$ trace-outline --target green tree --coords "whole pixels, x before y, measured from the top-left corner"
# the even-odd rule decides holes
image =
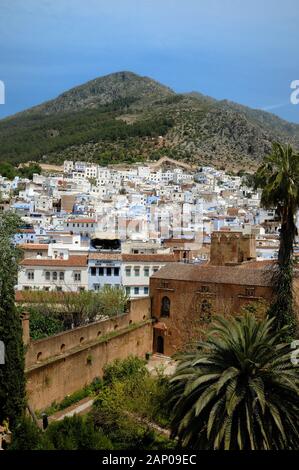
[[[281,222],[280,237],[280,243],[278,255],[278,265],[274,273],[273,282],[274,290],[276,293],[276,299],[271,308],[269,314],[275,317],[276,325],[278,329],[286,325],[289,327],[287,331],[287,335],[293,335],[296,328],[296,319],[293,307],[293,291],[292,287],[293,275],[293,245],[297,230],[295,222],[295,217],[299,207],[299,154],[294,152],[290,145],[283,146],[279,143],[274,143],[272,153],[266,157],[256,174],[256,187],[262,188],[261,205],[265,208],[276,208],[276,210]]]
[[[15,248],[12,242],[12,238],[19,225],[19,220],[12,212],[7,212],[0,216],[0,340],[4,343],[5,351],[5,364],[0,366],[0,422],[4,419],[8,418],[12,427],[14,427],[23,414],[25,407],[25,385],[24,362],[24,354],[22,336],[22,329],[20,317],[15,306],[15,294],[14,287],[16,283],[18,264],[20,254],[17,248]]]
[[[9,450],[52,450],[52,446],[47,441],[46,437],[43,433],[32,420],[28,417],[24,416],[18,423],[14,431],[11,445],[9,446]]]
[[[14,166],[7,162],[0,162],[0,175],[9,179],[9,180],[13,180],[16,175],[16,171],[14,167]]]
[[[22,178],[27,178],[32,180],[34,174],[41,174],[42,170],[39,164],[35,163],[30,163],[29,165],[25,165],[19,168],[18,172],[19,176],[24,177]]]
[[[37,340],[57,334],[63,331],[64,329],[63,321],[57,317],[54,313],[49,315],[38,310],[31,308],[29,312],[30,314],[30,336],[32,340]]]
[[[241,317],[230,319],[218,318],[211,328],[205,342],[199,342],[197,352],[183,354],[181,358],[175,374],[171,380],[170,396],[174,407],[172,426],[173,437],[178,437],[181,445],[197,450],[201,449],[250,450],[285,449],[294,449],[298,448],[299,430],[299,380],[298,367],[291,363],[289,345],[280,343],[280,333],[272,329],[273,318],[259,321],[252,315],[248,313]]]

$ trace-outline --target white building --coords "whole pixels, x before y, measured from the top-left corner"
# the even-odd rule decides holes
[[[21,269],[18,275],[18,281],[17,290],[38,290],[53,291],[76,292],[88,289],[88,279],[87,256],[75,255],[63,259],[25,258],[21,263]]]
[[[174,254],[122,254],[122,265],[121,270],[122,284],[125,289],[128,296],[132,298],[136,298],[149,295],[149,279],[151,275],[170,262],[175,262]]]

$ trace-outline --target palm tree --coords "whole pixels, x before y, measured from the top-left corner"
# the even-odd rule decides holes
[[[299,154],[294,152],[290,145],[283,146],[279,143],[274,143],[272,153],[266,157],[256,173],[255,186],[262,188],[261,205],[265,208],[275,208],[281,222],[280,237],[280,243],[278,255],[278,266],[274,273],[273,286],[276,293],[276,299],[269,313],[276,318],[276,325],[279,329],[286,324],[289,325],[289,334],[294,334],[296,322],[293,307],[293,293],[292,289],[293,271],[293,245],[297,232],[295,218],[297,212],[299,208]]]
[[[178,437],[180,445],[196,450],[207,449],[244,450],[297,449],[299,440],[299,367],[291,363],[289,345],[279,343],[280,334],[272,328],[273,319],[257,320],[251,313],[246,313],[243,317],[231,319],[218,318],[209,331],[206,342],[199,342],[197,352],[182,354],[175,373],[170,382],[173,410],[172,437]]]
[[[299,208],[299,154],[295,153],[290,145],[284,147],[279,143],[274,143],[271,155],[266,156],[256,175],[256,185],[262,188],[261,205],[266,208],[276,208],[277,213],[281,220],[280,243],[278,258],[279,263],[283,265],[288,265],[291,259],[293,251],[293,245],[296,233],[295,215]]]

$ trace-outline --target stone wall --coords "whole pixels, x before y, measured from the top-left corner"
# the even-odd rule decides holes
[[[150,298],[131,300],[129,313],[105,321],[101,321],[59,334],[49,338],[27,343],[26,362],[27,388],[28,400],[33,409],[39,410],[47,407],[54,401],[60,402],[66,396],[82,388],[91,382],[96,377],[102,377],[103,369],[106,364],[118,358],[122,359],[132,355],[144,357],[146,353],[152,351],[153,337],[150,303]]]
[[[256,257],[256,242],[255,235],[243,234],[240,232],[219,231],[217,232],[212,232],[211,241],[210,264],[213,265],[238,264],[248,260],[255,259]]]
[[[161,279],[150,278],[150,292],[152,299],[152,316],[158,320],[158,323],[154,325],[154,344],[153,348],[154,352],[162,352],[159,348],[158,342],[163,343],[163,354],[170,356],[181,350],[188,344],[199,338],[208,326],[211,318],[215,314],[223,316],[240,312],[241,308],[250,302],[266,301],[270,302],[273,295],[271,288],[263,286],[256,286],[252,292],[246,291],[246,286],[230,284],[222,284],[210,283],[210,288],[208,292],[202,291],[202,283],[197,281],[173,280],[168,280],[167,288],[161,287]],[[162,305],[164,296],[168,298],[170,303],[170,307],[169,316],[162,315]]]

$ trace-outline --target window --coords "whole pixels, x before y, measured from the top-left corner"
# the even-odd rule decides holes
[[[56,286],[56,291],[61,292],[62,291],[62,287],[58,286]]]
[[[42,252],[38,251],[40,252],[37,252],[37,256],[42,256]]]
[[[50,281],[50,272],[45,272],[45,279],[49,281]]]
[[[131,268],[126,268],[125,270],[126,276],[130,277],[131,275]]]
[[[85,291],[85,287],[80,287],[79,286],[78,291],[81,292]]]
[[[79,272],[75,272],[74,275],[74,280],[78,282],[79,281],[81,281],[81,273]]]
[[[144,287],[144,293],[146,296],[149,292],[149,288],[148,287]]]
[[[139,267],[135,267],[134,270],[134,275],[137,277],[139,277],[140,273],[140,268]]]
[[[155,266],[154,265],[153,270],[154,273],[158,271],[159,269],[159,267]]]
[[[134,287],[134,295],[139,295],[139,287]]]
[[[200,291],[204,293],[211,291],[210,290],[209,286],[200,286]]]
[[[116,267],[115,269],[114,267],[114,276],[119,276],[119,272],[120,268]]]
[[[200,320],[206,323],[209,323],[211,320],[211,310],[212,306],[210,302],[209,301],[205,299],[202,303],[200,307]]]
[[[168,317],[170,314],[170,299],[166,296],[165,295],[162,299],[161,306],[161,316]]]
[[[169,286],[169,282],[165,281],[166,280],[161,280],[160,283],[160,288],[168,288]]]
[[[131,288],[130,287],[126,287],[126,294],[129,295],[130,295]]]
[[[245,288],[245,295],[251,297],[253,297],[255,294],[255,288]]]
[[[145,268],[144,269],[144,275],[145,277],[149,277],[149,268],[147,267]]]
[[[101,267],[99,269],[99,276],[103,276],[104,274],[104,269],[105,268]]]
[[[57,272],[54,271],[52,274],[52,278],[54,282],[55,281],[57,280]]]
[[[112,274],[112,269],[111,268],[107,268],[106,270],[107,276],[111,276]]]
[[[49,291],[51,289],[48,287],[43,287],[44,292],[45,291]]]
[[[34,271],[29,271],[28,270],[27,275],[28,280],[34,280]]]
[[[100,284],[93,284],[93,287],[95,291],[99,291],[100,287]]]
[[[59,280],[64,281],[64,272],[59,272]]]
[[[96,268],[95,267],[91,267],[91,274],[92,276],[96,276]]]

